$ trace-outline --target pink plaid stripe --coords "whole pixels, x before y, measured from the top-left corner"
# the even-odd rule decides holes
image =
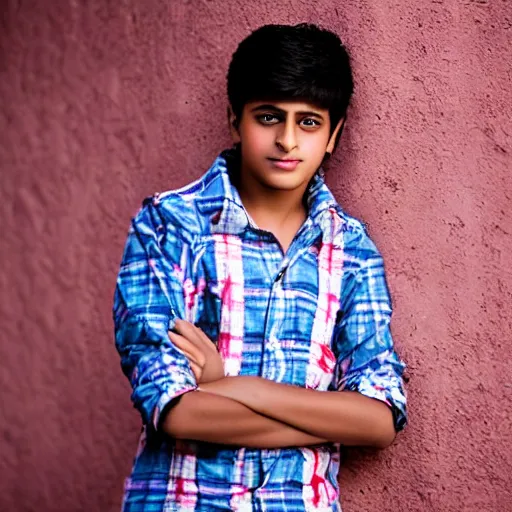
[[[329,452],[316,448],[309,449],[304,447],[301,451],[305,460],[303,468],[303,482],[305,482],[303,489],[303,494],[306,510],[331,510],[333,501],[337,499],[337,491],[325,476],[328,472],[331,459]]]
[[[218,292],[222,303],[218,348],[224,363],[224,368],[226,376],[237,376],[240,372],[242,359],[244,328],[244,283],[242,249],[242,242],[239,236],[214,234],[215,246],[215,254],[217,277],[219,288]]]
[[[251,493],[245,485],[243,485],[245,462],[245,448],[241,448],[237,456],[234,467],[233,480],[230,491],[231,496],[230,503],[230,507],[232,511],[237,511],[242,512],[247,509],[252,510],[251,501],[252,498]]]
[[[197,459],[195,454],[188,441],[177,440],[174,451],[172,464],[170,468],[167,498],[166,502],[179,505],[180,511],[187,512],[195,512],[198,496],[198,489],[196,481]]]
[[[334,243],[334,236],[341,232],[340,226],[341,222],[335,211],[329,210],[332,217],[330,236],[324,236],[318,257],[318,303],[312,330],[309,362],[307,368],[306,384],[307,388],[326,390],[331,381],[336,360],[334,355],[330,348],[332,334],[336,320],[336,315],[339,309],[343,266],[343,254],[342,237],[338,236],[337,244]]]

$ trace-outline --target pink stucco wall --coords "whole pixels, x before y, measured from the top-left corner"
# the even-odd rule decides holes
[[[122,485],[136,447],[139,420],[129,401],[129,388],[122,375],[112,339],[111,297],[128,223],[145,195],[180,185],[199,176],[219,150],[229,143],[225,119],[224,74],[235,44],[261,23],[315,21],[339,32],[353,53],[357,89],[347,129],[327,178],[347,211],[364,219],[385,256],[395,305],[394,333],[400,352],[409,364],[410,426],[391,449],[381,453],[350,450],[341,476],[345,511],[512,511],[511,347],[512,262],[511,83],[512,7],[509,0],[286,1],[114,0],[5,1],[0,2],[0,168],[1,172],[0,377],[0,511],[118,511]]]

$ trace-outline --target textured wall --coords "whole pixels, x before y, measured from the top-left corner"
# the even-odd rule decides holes
[[[345,511],[512,511],[511,357],[512,249],[511,109],[512,7],[509,0],[288,1],[68,0],[45,2],[4,0],[0,5],[1,304],[0,385],[0,511],[115,511],[119,507],[121,488],[135,450],[139,423],[113,346],[110,308],[115,278],[129,220],[146,194],[180,185],[199,176],[219,150],[229,143],[225,119],[224,73],[235,45],[253,28],[268,22],[316,21],[339,32],[353,53],[357,88],[348,126],[327,178],[347,211],[364,219],[385,256],[396,310],[394,332],[399,350],[409,364],[410,426],[393,447],[379,454],[357,450],[348,452],[341,476]]]

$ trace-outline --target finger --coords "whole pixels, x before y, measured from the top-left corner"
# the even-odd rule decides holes
[[[194,363],[200,366],[202,366],[200,361],[195,358],[195,355],[185,350],[181,349],[180,349],[181,351],[186,357],[190,363]]]
[[[202,340],[208,347],[209,348],[214,350],[217,351],[216,345],[215,344],[200,328],[196,326],[197,331],[199,336]]]
[[[205,355],[194,347],[190,345],[185,345],[175,344],[176,348],[178,349],[190,359],[194,360],[199,364],[204,364],[205,359],[206,359]]]
[[[202,368],[196,364],[192,362],[190,362],[190,365],[196,381],[196,383],[199,383],[201,379],[202,375]]]
[[[188,327],[192,333],[192,329],[193,330],[195,338],[199,347],[210,352],[215,352],[216,350],[215,344],[212,342],[200,328],[190,323]]]
[[[195,344],[185,337],[181,335],[171,331],[169,331],[168,334],[170,339],[173,343],[178,345],[185,346],[195,347]]]
[[[205,360],[205,356],[203,352],[193,343],[188,339],[173,332],[169,332],[169,337],[175,346],[183,352],[187,352],[191,358],[198,362],[199,364],[204,365]]]
[[[182,336],[186,338],[191,342],[197,346],[200,347],[203,343],[195,326],[189,322],[182,320],[177,319],[175,323],[175,331]]]
[[[173,331],[168,331],[168,334],[171,340],[177,341],[179,343],[187,343],[191,345],[192,346],[196,346],[197,344],[193,342],[190,338],[190,336],[183,335]]]
[[[190,363],[192,363],[196,364],[202,368],[204,368],[204,367],[206,363],[206,359],[201,353],[200,357],[197,357],[196,354],[186,350],[182,349],[180,349],[181,351],[186,357]]]
[[[205,360],[201,360],[199,361],[194,358],[192,354],[185,352],[187,351],[182,351],[185,356],[186,357],[189,364],[192,368],[196,368],[195,372],[196,374],[198,370],[202,374],[203,370],[205,366]]]

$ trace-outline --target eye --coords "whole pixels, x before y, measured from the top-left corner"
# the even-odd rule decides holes
[[[257,120],[261,123],[265,125],[270,125],[275,124],[281,120],[274,114],[269,113],[265,113],[258,116],[257,115]]]
[[[313,118],[305,118],[300,121],[300,123],[301,125],[307,128],[315,128],[321,125],[321,123],[317,120]]]

